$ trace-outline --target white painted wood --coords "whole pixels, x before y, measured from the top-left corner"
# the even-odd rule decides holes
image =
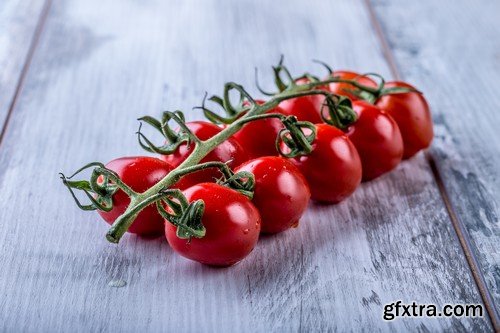
[[[497,91],[500,78],[500,1],[457,1],[447,0],[435,2],[427,1],[374,1],[374,6],[381,20],[403,77],[423,88],[432,107],[436,126],[436,139],[433,145],[432,153],[451,199],[452,205],[468,232],[474,254],[478,260],[497,309],[500,312],[500,228],[499,224],[500,204],[500,136],[498,132],[500,125],[500,96]]]
[[[106,160],[126,154],[142,154],[135,142],[136,117],[146,114],[158,114],[163,107],[189,109],[200,102],[204,92],[220,92],[224,81],[233,80],[253,87],[253,66],[266,70],[283,52],[294,71],[312,67],[309,60],[317,57],[340,67],[389,74],[362,2],[349,0],[332,2],[271,1],[73,1],[54,3],[0,154],[0,192],[3,198],[0,213],[0,330],[9,331],[235,332],[304,331],[492,331],[489,319],[400,319],[390,323],[382,321],[383,304],[398,300],[440,304],[481,302],[456,237],[423,155],[404,163],[390,175],[361,186],[354,196],[337,206],[311,206],[299,228],[274,237],[263,237],[254,252],[236,267],[218,270],[190,262],[174,254],[163,239],[149,241],[127,235],[118,246],[105,242],[106,225],[96,215],[78,211],[57,178],[57,171],[71,171],[90,160]],[[188,112],[191,120],[200,114]],[[269,82],[269,74],[261,78]]]
[[[23,67],[27,60],[31,43],[35,34],[35,31],[45,0],[2,0],[0,3],[0,123],[2,126],[15,94],[16,89]]]

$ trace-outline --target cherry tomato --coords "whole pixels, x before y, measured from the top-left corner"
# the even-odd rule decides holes
[[[162,160],[156,158],[141,156],[136,157],[125,157],[116,159],[109,162],[105,167],[117,173],[121,180],[133,190],[137,192],[143,192],[150,188],[167,175],[173,168],[170,164]],[[162,234],[164,229],[164,222],[155,205],[153,204],[142,210],[128,230],[128,232],[144,236],[158,236]],[[122,190],[118,190],[113,196],[113,208],[110,212],[97,211],[107,223],[111,224],[115,221],[117,217],[124,213],[130,202],[129,198]]]
[[[362,167],[362,177],[364,181],[375,178],[391,170],[397,166],[401,160],[403,155],[403,140],[398,126],[392,117],[382,110],[375,106],[363,101],[355,101],[352,106],[358,117],[357,121],[348,128],[347,135],[356,148],[361,159]]]
[[[433,135],[433,126],[432,119],[427,101],[421,93],[414,92],[409,93],[391,94],[383,96],[375,103],[378,107],[384,110],[393,117],[400,129],[404,144],[404,153],[403,158],[406,159],[411,157],[419,151],[428,147],[432,141]],[[385,88],[396,87],[415,88],[404,82],[397,81],[386,83]]]
[[[279,105],[281,108],[283,114],[289,116],[291,115],[296,116],[299,121],[308,121],[314,123],[321,123],[322,121],[320,114],[325,98],[324,95],[307,95],[309,96],[298,97],[282,101]],[[300,79],[295,83],[299,84],[306,84],[310,81],[306,79]],[[326,87],[317,87],[316,90],[326,90]]]
[[[205,208],[201,223],[206,227],[206,235],[202,238],[181,239],[176,236],[176,227],[166,220],[165,227],[165,235],[170,245],[174,251],[189,259],[197,261],[204,264],[216,266],[230,266],[245,258],[253,249],[257,242],[261,227],[261,219],[258,211],[248,198],[236,191],[214,183],[202,183],[189,188],[183,192],[189,202],[201,199],[205,202]]]
[[[252,201],[259,211],[262,219],[262,225],[261,232],[266,233],[276,233],[284,231],[291,227],[296,226],[306,209],[311,195],[309,188],[305,179],[296,166],[286,159],[281,157],[271,157],[267,156],[248,161],[237,168],[235,172],[246,171],[253,173],[255,177],[255,189]]]
[[[360,158],[356,149],[353,144],[342,131],[332,126],[325,124],[316,124],[317,134],[315,141],[312,143],[313,150],[310,154],[293,158],[290,160],[299,168],[309,184],[312,199],[318,201],[334,203],[339,202],[354,192],[361,180],[362,174],[362,168]],[[282,150],[287,150],[284,146]]]
[[[377,83],[369,77],[363,76],[355,72],[349,71],[334,71],[331,76],[339,77],[342,79],[350,80],[354,80],[360,84],[370,87],[377,88]],[[329,83],[329,89],[332,93],[349,97],[353,101],[360,99],[349,91],[357,89],[356,87],[348,83]]]
[[[246,152],[235,138],[229,138],[217,147],[199,162],[202,163],[212,161],[228,162],[229,167],[233,168],[248,160]],[[178,188],[183,189],[199,183],[207,182],[211,182],[221,177],[221,173],[217,169],[211,168],[210,169],[202,170],[184,176],[177,184]],[[206,140],[218,134],[222,129],[214,124],[203,121],[186,122],[186,126],[201,140]],[[194,148],[194,144],[190,144],[189,148],[185,142],[172,154],[162,156],[163,159],[175,167],[181,164],[190,154]]]
[[[278,155],[275,144],[279,132],[283,127],[283,126],[280,120],[275,118],[269,118],[255,121],[245,124],[242,129],[233,135],[244,148],[249,158],[251,159],[263,156],[274,156]],[[278,113],[283,114],[283,110],[277,107],[266,112],[267,113]],[[263,104],[264,101],[257,100],[257,104]]]

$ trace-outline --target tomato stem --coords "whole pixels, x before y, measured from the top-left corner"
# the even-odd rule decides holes
[[[169,196],[173,195],[177,199],[181,201],[182,211],[176,218],[169,218],[168,221],[179,227],[181,219],[187,224],[180,227],[183,231],[179,231],[185,237],[190,236],[201,237],[199,231],[187,226],[189,223],[202,224],[188,220],[184,220],[184,215],[194,213],[189,210],[190,213],[185,213],[188,209],[184,203],[185,199],[180,190],[163,188],[156,193],[149,195],[145,193],[131,197],[131,201],[126,211],[114,221],[106,236],[109,242],[117,243],[130,226],[134,221],[139,212],[147,206],[156,202],[160,206],[163,199],[169,206],[171,202],[167,200]],[[253,174],[246,172],[240,172],[235,175],[226,163],[213,161],[175,169],[168,175],[172,177],[172,183],[179,181],[181,177],[191,173],[210,168],[218,168],[221,172],[223,176],[225,185],[243,194],[252,199],[253,195],[254,183],[255,185]],[[159,208],[160,215],[169,214],[163,209]]]
[[[347,83],[359,89],[351,91],[351,93],[360,98],[370,103],[370,104],[374,104],[383,96],[393,94],[408,93],[415,92],[421,94],[423,93],[418,90],[413,88],[405,87],[395,87],[385,88],[385,79],[380,75],[376,73],[364,73],[353,79],[342,79],[337,76],[338,80],[334,82]],[[378,78],[380,82],[376,88],[364,85],[359,83],[358,79],[362,77],[369,77],[374,76]]]
[[[78,207],[84,210],[95,210],[110,211],[113,207],[112,196],[120,189],[125,192],[131,199],[139,194],[134,191],[121,180],[115,172],[106,168],[101,162],[93,162],[84,166],[68,177],[61,173],[60,174],[61,179],[70,192]],[[94,167],[89,181],[83,180],[70,180],[75,176],[81,172],[92,167]],[[83,191],[92,204],[83,205],[76,196],[74,189]]]
[[[226,163],[221,162],[217,161],[211,161],[207,162],[180,169],[178,174],[181,177],[190,173],[211,168],[218,168],[222,175],[222,179],[218,182],[241,193],[251,199],[253,198],[253,194],[255,182],[253,174],[243,171],[239,172],[235,174],[229,167]]]
[[[109,241],[117,243],[132,223],[138,212],[153,202],[160,200],[162,196],[157,196],[160,191],[167,189],[177,182],[185,173],[184,169],[192,167],[196,165],[210,152],[238,131],[248,122],[251,117],[262,115],[266,112],[278,106],[282,101],[293,98],[317,94],[328,96],[333,99],[338,97],[326,91],[313,89],[325,83],[320,81],[301,85],[297,85],[273,96],[270,100],[260,105],[256,103],[246,91],[240,85],[231,82],[226,84],[224,96],[226,100],[226,107],[232,107],[229,101],[229,91],[234,89],[239,91],[245,97],[251,99],[253,102],[248,112],[236,120],[226,128],[208,140],[196,140],[194,148],[191,154],[177,168],[172,171],[155,185],[144,192],[138,194],[133,197],[126,211],[119,217],[115,221],[106,236]],[[307,139],[301,142],[310,153],[312,149]],[[298,124],[304,126],[304,121]],[[252,120],[257,120],[260,118],[255,118]]]
[[[345,103],[345,99],[326,91],[317,88],[333,82],[345,82],[372,94],[379,90],[361,85],[352,80],[343,80],[336,76],[321,80],[309,75],[309,82],[302,84],[296,84],[287,68],[283,66],[281,60],[278,66],[274,67],[276,82],[280,91],[272,96],[267,102],[259,105],[241,85],[231,82],[225,84],[223,97],[212,96],[210,100],[220,105],[228,115],[229,119],[219,116],[212,112],[213,119],[218,119],[229,124],[224,130],[207,140],[201,140],[186,127],[182,112],[164,112],[162,122],[148,116],[138,119],[153,126],[165,136],[167,143],[161,147],[156,147],[138,130],[139,144],[149,151],[167,154],[173,152],[181,143],[195,144],[191,154],[178,166],[156,184],[142,193],[136,193],[120,180],[117,175],[100,164],[95,167],[90,183],[70,181],[63,174],[61,177],[75,199],[73,189],[82,189],[93,203],[89,205],[82,205],[77,201],[78,205],[83,209],[98,209],[107,210],[111,209],[98,200],[104,200],[106,204],[112,204],[112,196],[119,188],[130,196],[130,203],[125,212],[117,218],[105,236],[110,242],[117,243],[128,229],[141,210],[155,202],[161,215],[166,214],[161,202],[172,203],[171,197],[179,199],[180,191],[169,189],[185,174],[209,167],[219,167],[229,182],[246,191],[248,186],[242,183],[243,178],[249,179],[248,175],[241,175],[239,179],[224,165],[211,163],[202,165],[198,163],[214,149],[237,132],[248,122],[273,117],[279,118],[286,125],[277,139],[278,149],[283,156],[294,156],[311,153],[315,136],[315,126],[308,122],[300,122],[294,117],[265,113],[277,107],[281,102],[289,99],[313,95],[324,95],[331,114],[355,112]],[[198,222],[189,222],[178,216],[180,237],[202,237],[204,233]],[[201,218],[203,204],[198,203],[196,208],[183,207],[184,213],[193,218]],[[230,98],[230,94],[234,89],[240,94],[238,104],[234,104]],[[177,133],[168,126],[169,119],[175,121],[182,129]],[[282,151],[278,144],[281,139],[291,150],[288,154]],[[347,126],[350,120],[345,116],[337,125]],[[104,177],[106,186],[99,185],[97,180],[100,176]],[[249,107],[242,107],[244,99],[250,103]],[[282,71],[289,82],[285,83],[281,77]],[[305,134],[302,130],[308,128],[311,133]],[[93,193],[98,195],[98,199],[93,198]],[[210,111],[203,106],[201,109]]]

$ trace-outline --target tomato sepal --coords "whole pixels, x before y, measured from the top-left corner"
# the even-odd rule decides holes
[[[334,103],[329,97],[325,101],[327,108],[329,117],[326,117],[322,108],[320,115],[323,121],[328,124],[336,127],[342,130],[346,129],[351,125],[356,122],[357,118],[357,114],[353,110],[351,101],[348,97],[342,96],[338,96],[338,102]]]
[[[151,116],[144,116],[138,119],[140,123],[138,131],[136,133],[138,137],[138,143],[146,151],[163,155],[169,155],[175,152],[182,144],[187,143],[188,147],[193,142],[198,142],[200,141],[192,131],[186,126],[184,114],[180,111],[170,112],[172,111],[164,111],[162,116],[161,121]],[[141,131],[143,122],[148,124],[162,134],[162,136],[166,139],[164,144],[160,146],[156,145],[145,136]],[[180,130],[176,132],[169,125],[170,120],[172,120],[180,126]]]
[[[177,227],[177,237],[181,239],[191,239],[192,237],[201,238],[205,236],[206,230],[202,222],[202,218],[205,208],[205,204],[203,200],[196,200],[189,204],[187,200],[180,190],[176,189],[168,189],[158,192],[163,194],[164,196],[162,200],[156,202],[157,209],[161,216],[167,221]],[[164,207],[162,201],[166,203],[172,212],[173,213],[168,212]]]
[[[289,116],[281,120],[285,126],[280,132],[276,140],[276,148],[280,155],[284,157],[291,158],[309,154],[313,149],[312,144],[316,137],[316,126],[310,122],[304,121],[298,121],[295,116]],[[306,135],[303,131],[303,129],[307,129],[311,132]],[[283,143],[287,148],[288,152],[284,151],[282,147]]]
[[[92,210],[99,210],[108,212],[113,209],[113,202],[112,197],[119,189],[123,190],[127,195],[132,196],[136,195],[136,192],[126,185],[115,172],[105,167],[103,163],[99,162],[90,162],[76,171],[70,176],[66,176],[62,173],[59,174],[62,181],[69,191],[78,207],[83,210],[87,211]],[[90,168],[93,168],[90,180],[70,180],[74,177],[85,170]],[[90,204],[82,204],[80,200],[78,199],[74,190],[78,190],[82,191],[90,201]]]

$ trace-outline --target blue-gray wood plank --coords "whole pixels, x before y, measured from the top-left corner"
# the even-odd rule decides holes
[[[349,330],[392,331],[492,331],[489,318],[399,319],[393,322],[382,321],[383,304],[400,299],[425,303],[482,303],[481,299],[427,163],[423,155],[402,164],[395,172],[374,182],[363,184],[353,197],[338,205],[329,207],[312,205],[298,229],[273,237],[264,237],[250,257],[233,268],[216,270],[195,264],[173,254],[163,239],[148,241],[128,235],[118,247],[103,240],[106,227],[95,214],[79,212],[57,180],[57,170],[72,171],[83,163],[96,159],[104,161],[125,154],[139,154],[135,141],[136,117],[146,113],[158,113],[163,107],[189,109],[200,102],[205,90],[219,93],[223,83],[231,79],[253,87],[253,65],[264,69],[283,52],[294,70],[309,68],[311,58],[321,58],[336,66],[390,74],[363,2],[346,0],[333,3],[289,1],[186,1],[110,2],[75,0],[53,2],[0,152],[0,191],[2,195],[0,234],[0,330],[7,331],[265,331],[345,331]],[[111,287],[115,281],[127,282],[121,289]],[[191,120],[200,114],[188,113]]]
[[[19,81],[22,77],[23,69],[29,60],[30,54],[30,50],[33,50],[36,36],[36,29],[38,25],[43,18],[45,0],[2,0],[0,3],[0,129],[7,118],[16,94]]]
[[[487,0],[470,1],[462,0],[425,1],[371,0],[394,55],[397,66],[403,78],[423,88],[432,107],[436,128],[436,139],[432,147],[431,152],[460,223],[465,226],[466,236],[470,241],[473,256],[477,260],[498,313],[500,309],[500,179],[499,175],[500,167],[500,95],[497,90],[500,79],[500,2]]]

